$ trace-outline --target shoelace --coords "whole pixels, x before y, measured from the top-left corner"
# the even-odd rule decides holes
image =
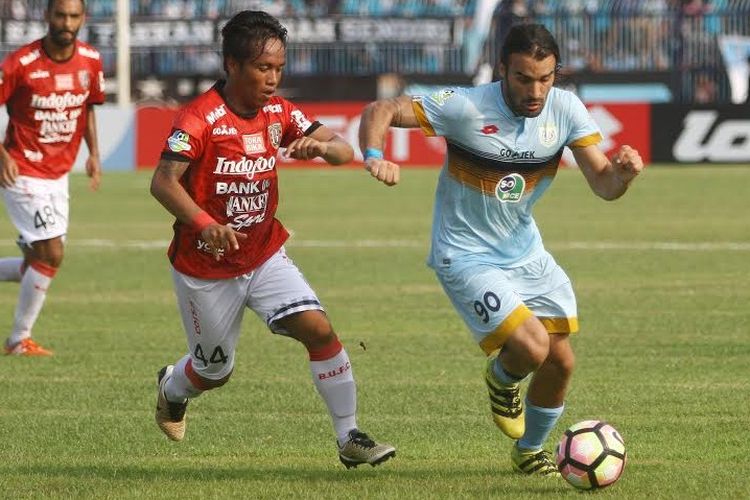
[[[533,456],[535,460],[537,460],[543,464],[542,468],[543,468],[545,474],[558,472],[558,468],[551,458],[551,454],[546,450],[542,450]]]
[[[350,441],[354,444],[361,447],[366,448],[371,448],[375,447],[375,442],[371,439],[370,439],[368,435],[362,432],[358,432],[352,436]]]

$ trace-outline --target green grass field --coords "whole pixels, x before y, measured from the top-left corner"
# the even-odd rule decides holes
[[[304,349],[290,340],[271,335],[253,314],[247,314],[231,383],[190,403],[186,441],[170,443],[153,424],[156,370],[182,355],[185,347],[165,255],[171,219],[148,194],[148,174],[107,174],[100,193],[89,193],[84,176],[72,176],[72,222],[65,263],[52,286],[34,337],[57,352],[52,359],[0,358],[0,497],[5,498],[581,498],[566,482],[519,477],[509,470],[510,442],[492,424],[482,376],[483,358],[425,264],[436,170],[405,170],[399,187],[387,189],[359,170],[282,170],[282,222],[295,233],[287,249],[320,296],[352,358],[359,389],[359,425],[369,433],[398,446],[398,457],[381,467],[345,470],[338,460],[328,416],[311,383]],[[579,361],[563,418],[547,445],[552,449],[564,426],[589,418],[607,419],[621,431],[630,456],[623,478],[614,487],[594,494],[603,498],[750,498],[750,201],[750,167],[649,168],[624,199],[609,204],[594,197],[577,171],[562,171],[535,213],[547,245],[575,282],[582,333],[573,340]],[[0,283],[1,330],[9,331],[18,288],[16,283]],[[12,227],[2,211],[0,255],[17,255]]]

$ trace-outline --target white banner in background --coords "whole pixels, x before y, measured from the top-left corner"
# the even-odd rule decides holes
[[[731,99],[734,104],[742,104],[750,101],[750,36],[719,36],[719,45],[727,72],[731,90]]]

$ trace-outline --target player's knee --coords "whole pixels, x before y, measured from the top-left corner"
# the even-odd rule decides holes
[[[231,370],[229,373],[219,379],[215,379],[207,378],[201,375],[197,375],[198,381],[200,383],[194,383],[199,390],[205,391],[217,388],[222,386],[228,382],[233,372]]]
[[[306,311],[287,321],[284,325],[288,331],[290,336],[303,343],[308,350],[318,350],[323,348],[338,340],[330,322],[325,314],[320,311]]]
[[[309,350],[312,349],[317,350],[330,345],[338,340],[336,335],[332,328],[331,324],[327,320],[325,321],[318,322],[308,330],[302,341]]]
[[[542,326],[541,328],[529,328],[525,330],[523,335],[517,340],[518,345],[518,349],[525,360],[525,362],[528,366],[536,368],[542,365],[547,358],[549,353],[549,335]]]
[[[560,379],[570,379],[575,369],[575,357],[571,349],[561,352],[551,351],[549,361],[554,366],[559,375]]]

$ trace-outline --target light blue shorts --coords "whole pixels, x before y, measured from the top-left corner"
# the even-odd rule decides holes
[[[483,350],[489,353],[501,347],[509,335],[529,317],[535,315],[550,333],[573,333],[578,331],[577,304],[569,277],[546,250],[540,257],[521,266],[512,268],[500,267],[490,262],[453,260],[449,266],[437,269],[436,274],[447,295]]]

